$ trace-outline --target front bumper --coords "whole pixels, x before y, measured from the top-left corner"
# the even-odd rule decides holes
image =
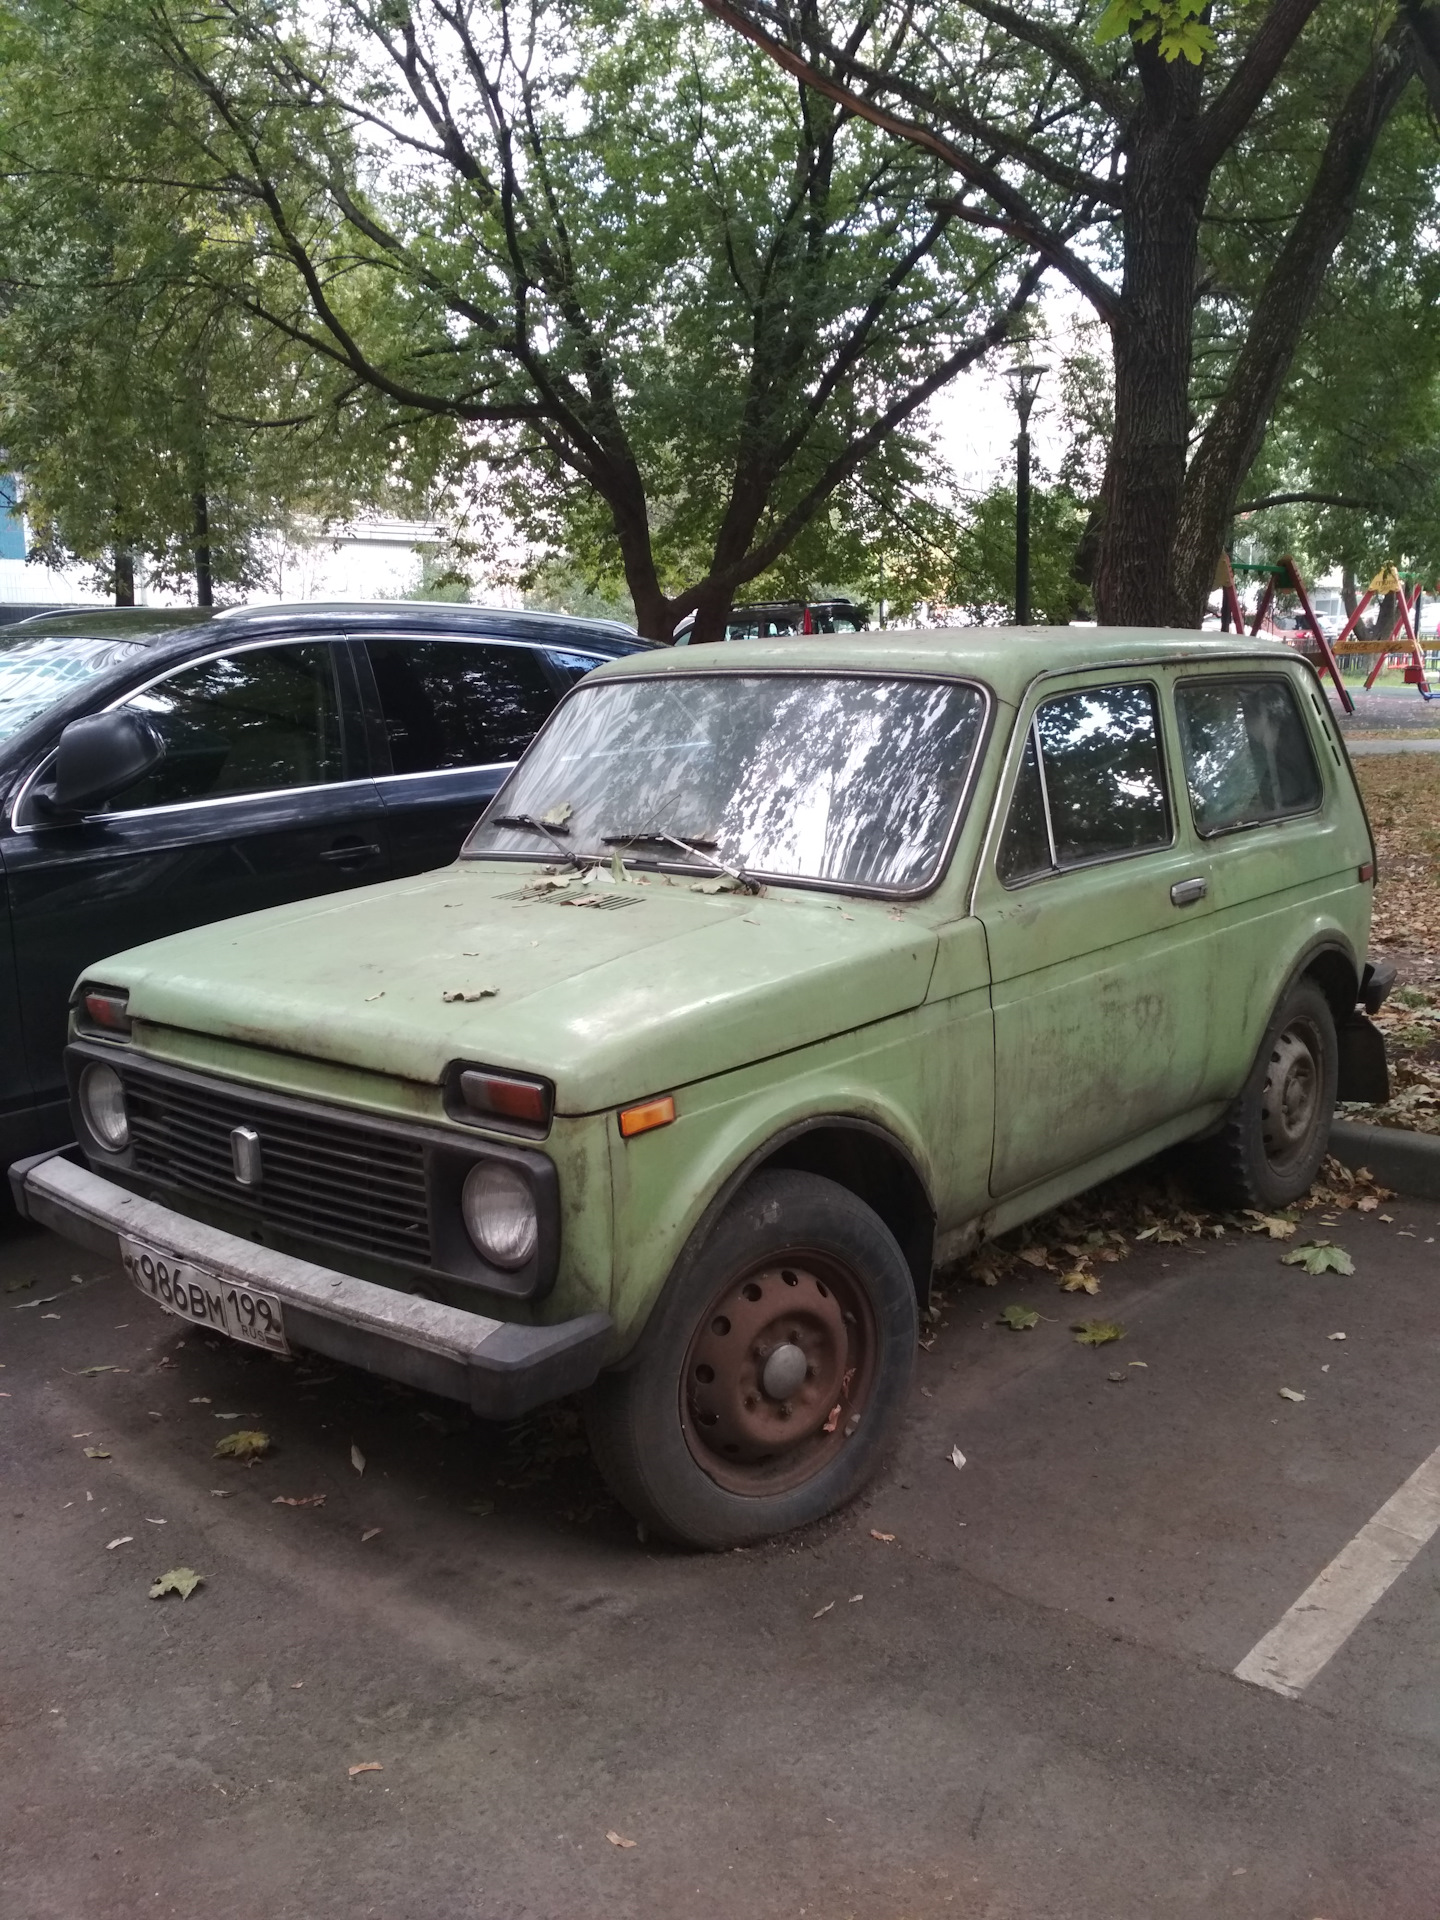
[[[600,1370],[614,1331],[610,1315],[595,1313],[547,1327],[510,1324],[403,1293],[299,1259],[222,1231],[119,1187],[70,1159],[71,1148],[17,1162],[10,1170],[12,1193],[22,1216],[118,1263],[121,1234],[226,1280],[264,1290],[283,1301],[287,1336],[299,1347],[465,1403],[485,1418],[508,1419],[591,1384]]]

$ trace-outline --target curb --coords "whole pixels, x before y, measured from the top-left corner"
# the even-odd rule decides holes
[[[1345,735],[1346,748],[1351,757],[1360,757],[1402,754],[1429,754],[1440,753],[1440,738],[1375,740],[1361,735]]]
[[[1365,1167],[1382,1183],[1409,1197],[1440,1201],[1440,1137],[1366,1123],[1336,1120],[1332,1124],[1328,1151],[1347,1168]]]

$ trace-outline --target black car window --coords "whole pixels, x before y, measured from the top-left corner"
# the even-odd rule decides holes
[[[1169,845],[1171,828],[1155,695],[1148,685],[1123,685],[1087,689],[1046,702],[1034,716],[998,862],[1001,878],[1010,885],[1046,872]]]
[[[1179,733],[1196,830],[1203,836],[1311,810],[1319,805],[1323,794],[1319,773],[1292,687],[1282,678],[1182,682],[1175,692]]]
[[[590,655],[568,650],[546,649],[545,657],[550,666],[562,679],[567,687],[601,664],[604,656]]]
[[[534,650],[524,646],[452,641],[373,640],[366,643],[380,697],[395,774],[410,774],[515,761],[556,703],[556,695]]]
[[[344,778],[340,717],[331,649],[326,643],[252,648],[183,667],[124,703],[149,718],[164,741],[165,755],[143,779],[110,802],[105,812],[127,812],[140,808],[324,784]]]

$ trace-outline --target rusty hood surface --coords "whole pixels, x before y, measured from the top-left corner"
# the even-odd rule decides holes
[[[538,1074],[554,1080],[560,1113],[591,1112],[712,1076],[903,1012],[924,1000],[936,953],[936,935],[913,907],[801,889],[772,888],[757,897],[689,876],[549,877],[527,863],[461,862],[435,873],[264,911],[131,949],[86,968],[87,977],[126,987],[135,1020],[423,1082],[436,1083],[456,1058]]]

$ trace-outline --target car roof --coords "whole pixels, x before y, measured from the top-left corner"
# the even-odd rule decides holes
[[[12,633],[41,626],[58,633],[122,639],[142,645],[175,640],[182,632],[218,624],[225,631],[251,635],[281,629],[292,632],[342,623],[352,634],[373,630],[436,631],[530,639],[548,643],[580,642],[599,651],[614,653],[652,646],[618,621],[462,603],[399,600],[376,602],[306,602],[258,607],[166,609],[141,607],[50,611],[13,624]]]
[[[940,675],[974,678],[986,683],[999,698],[1016,705],[1035,678],[1076,672],[1243,659],[1277,662],[1301,657],[1285,643],[1191,630],[1078,627],[1014,628],[988,627],[923,630],[886,630],[740,640],[714,647],[668,648],[597,669],[597,676],[623,678],[638,672],[725,673],[795,670]]]

